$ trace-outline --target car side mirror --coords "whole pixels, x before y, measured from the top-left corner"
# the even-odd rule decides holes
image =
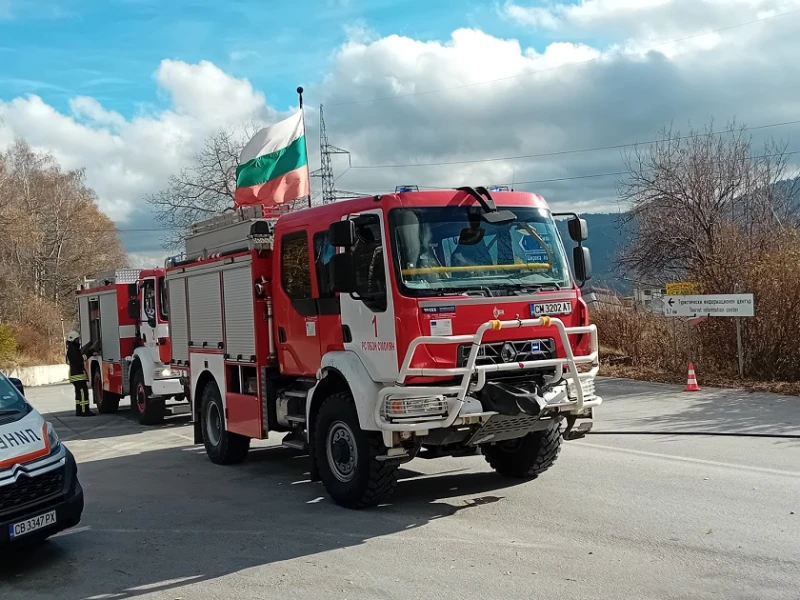
[[[573,218],[568,221],[568,231],[571,239],[576,243],[580,243],[588,239],[588,226],[586,220],[581,218]]]
[[[581,282],[581,286],[592,277],[592,268],[590,252],[588,248],[581,246],[573,248],[573,261],[575,276]]]
[[[335,292],[344,293],[354,293],[356,290],[356,281],[354,264],[352,255],[349,253],[340,253],[332,256],[328,266],[330,275],[331,285]]]
[[[24,396],[24,386],[21,380],[17,378],[9,377],[9,380],[20,393],[20,394]]]
[[[329,226],[328,233],[328,238],[331,245],[337,248],[350,248],[355,245],[356,239],[355,224],[352,220],[348,219],[343,221],[336,221]]]

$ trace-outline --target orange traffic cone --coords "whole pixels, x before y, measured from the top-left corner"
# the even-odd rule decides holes
[[[693,364],[692,362],[689,363],[688,372],[687,385],[684,391],[689,392],[700,391],[697,381]]]

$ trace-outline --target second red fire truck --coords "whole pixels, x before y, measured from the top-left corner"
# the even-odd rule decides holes
[[[540,195],[475,188],[432,192],[403,192],[338,202],[269,218],[256,206],[194,225],[183,255],[167,261],[165,289],[155,280],[159,294],[168,293],[170,355],[159,354],[165,370],[187,388],[196,438],[216,464],[243,462],[253,439],[266,439],[271,432],[284,433],[283,445],[310,453],[313,477],[321,480],[334,501],[357,509],[384,501],[395,488],[399,465],[414,458],[483,454],[495,471],[510,477],[534,478],[554,464],[563,439],[579,437],[590,429],[593,409],[601,403],[593,383],[598,370],[597,333],[579,289],[591,272],[585,221],[572,214],[568,223],[574,247],[572,269],[551,211]]]
[[[166,399],[185,400],[184,389],[177,374],[172,372],[170,365],[169,309],[166,290],[165,269],[121,269],[96,275],[81,284],[77,292],[80,333],[83,343],[101,340],[102,350],[88,359],[87,368],[94,402],[100,413],[117,412],[121,400],[130,394],[132,409],[142,424],[152,425],[162,421],[167,411]]]

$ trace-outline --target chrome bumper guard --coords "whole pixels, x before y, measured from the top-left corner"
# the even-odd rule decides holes
[[[469,392],[478,392],[486,385],[486,373],[554,368],[553,374],[544,376],[546,383],[554,386],[544,395],[548,410],[577,415],[601,404],[603,399],[595,394],[594,380],[599,369],[598,339],[596,325],[566,327],[561,319],[544,316],[539,318],[502,321],[492,320],[482,324],[473,335],[425,336],[414,339],[410,345],[396,381],[379,392],[374,413],[376,423],[381,430],[407,432],[422,431],[485,421],[497,412],[474,412],[471,406],[464,410],[466,404],[473,404],[468,397]],[[492,330],[555,326],[567,357],[500,364],[476,365],[478,354],[485,332]],[[417,347],[425,345],[472,344],[464,367],[422,369],[410,367]],[[391,417],[391,405],[413,399],[416,406],[425,398],[446,400],[446,411],[441,403],[438,415]],[[409,377],[437,377],[461,375],[460,385],[444,386],[432,386],[404,385]],[[590,352],[586,355],[574,356],[568,336],[584,335],[590,335]],[[589,370],[579,373],[579,366],[589,366]]]

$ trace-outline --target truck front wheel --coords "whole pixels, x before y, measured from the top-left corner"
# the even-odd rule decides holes
[[[223,417],[224,411],[221,397],[217,384],[212,382],[204,387],[201,397],[201,428],[203,440],[208,456],[213,463],[223,465],[240,463],[244,461],[249,450],[250,438],[226,431]]]
[[[495,471],[504,476],[514,478],[534,479],[544,472],[554,464],[560,451],[562,441],[561,424],[557,423],[545,430],[528,434],[521,438],[484,446],[482,450],[486,460]]]
[[[344,507],[358,509],[377,505],[389,497],[396,489],[398,465],[378,460],[379,455],[386,453],[381,436],[374,432],[366,432],[361,429],[356,408],[350,392],[333,393],[325,399],[319,409],[314,428],[314,451],[321,481],[334,501]]]
[[[165,402],[163,398],[152,397],[150,388],[145,385],[144,376],[141,369],[137,369],[132,380],[131,391],[131,408],[138,417],[140,424],[145,425],[154,425],[163,421],[165,413]]]

